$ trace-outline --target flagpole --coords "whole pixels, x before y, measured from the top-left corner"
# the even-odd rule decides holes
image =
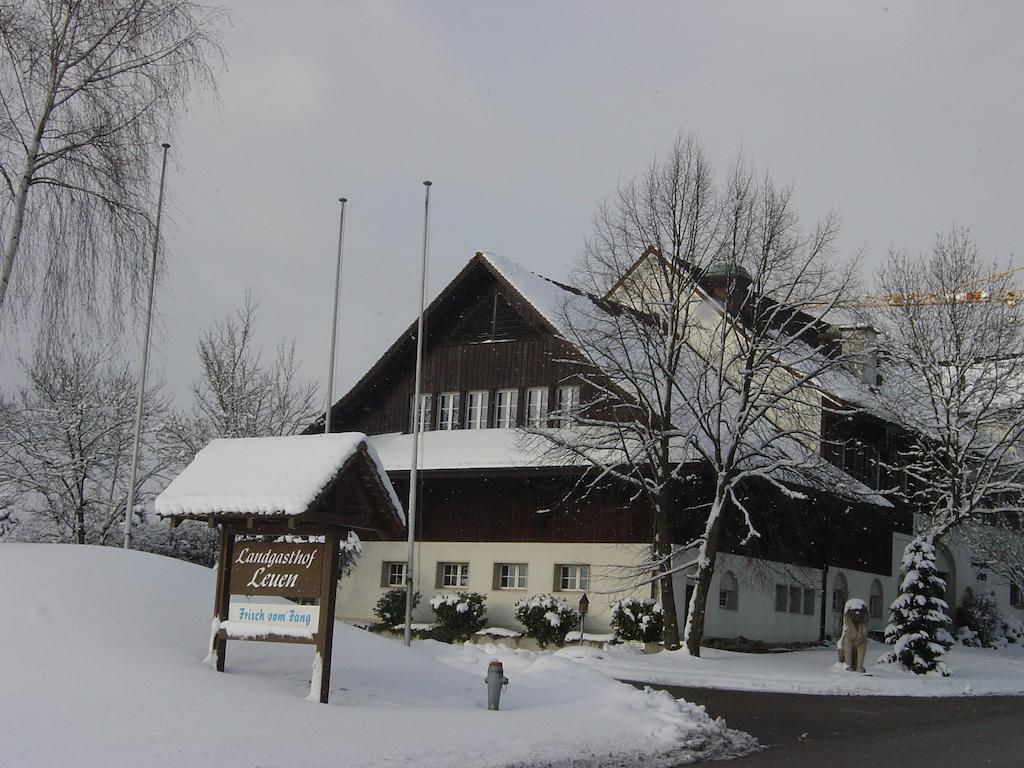
[[[171,144],[164,142],[162,146],[162,161],[154,236],[149,271],[147,309],[145,323],[140,376],[138,385],[129,486],[124,525],[124,549],[131,549],[131,536],[132,516],[135,499],[135,488],[137,477],[143,410],[151,332],[151,323],[154,299],[156,266],[158,251],[168,149]]]
[[[347,199],[343,197],[338,199],[341,204],[337,250],[336,273],[334,292],[329,370],[327,388],[327,401],[325,415],[325,425],[324,434],[328,436],[331,432],[335,362],[338,316],[338,309],[343,258],[343,245],[345,214]]]
[[[411,646],[411,628],[413,593],[413,569],[417,500],[418,457],[419,450],[421,413],[420,406],[424,328],[424,314],[428,244],[429,202],[431,180],[423,181],[425,189],[424,217],[419,308],[417,326],[417,338],[414,393],[412,408],[412,454],[409,479],[408,532],[408,555],[406,569],[406,592],[404,642],[406,646]]]

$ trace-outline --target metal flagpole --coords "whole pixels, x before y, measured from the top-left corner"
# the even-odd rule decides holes
[[[413,568],[417,499],[418,454],[419,450],[421,410],[420,406],[424,328],[424,311],[428,246],[429,200],[431,181],[423,181],[425,188],[425,197],[420,296],[417,330],[417,342],[414,393],[412,408],[413,417],[412,432],[412,453],[409,480],[408,535],[408,556],[406,568],[406,594],[404,640],[406,646],[411,646],[411,627],[413,592]]]
[[[154,294],[156,267],[160,233],[167,155],[170,143],[162,143],[163,152],[154,235],[149,272],[147,309],[145,323],[140,376],[138,386],[129,486],[124,525],[124,549],[131,549],[131,536],[132,516],[135,499],[135,488],[137,477],[140,442],[148,362]]]
[[[341,205],[337,253],[336,274],[335,282],[329,369],[327,391],[327,402],[325,414],[325,425],[324,434],[328,436],[331,432],[333,397],[333,384],[335,369],[335,360],[338,316],[338,308],[343,257],[343,244],[346,198],[342,197],[339,201]]]

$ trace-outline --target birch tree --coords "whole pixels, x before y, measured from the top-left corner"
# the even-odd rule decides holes
[[[585,355],[573,377],[592,397],[571,413],[555,412],[556,418],[573,419],[573,429],[533,430],[554,450],[592,467],[582,484],[588,491],[612,480],[633,489],[633,502],[650,508],[654,522],[650,561],[641,565],[645,581],[657,581],[665,611],[665,646],[676,649],[681,639],[690,654],[699,656],[707,598],[724,520],[732,513],[745,522],[748,539],[758,535],[743,489],[752,480],[764,481],[781,493],[800,497],[792,481],[819,482],[823,473],[842,486],[842,476],[824,464],[818,453],[821,401],[814,389],[818,376],[842,364],[843,356],[827,346],[825,326],[800,308],[823,312],[845,297],[855,270],[835,265],[836,219],[830,216],[805,233],[800,227],[790,189],[779,189],[740,160],[720,186],[698,141],[682,136],[665,157],[654,161],[643,175],[616,191],[597,212],[594,230],[575,275],[581,294],[565,303],[562,321],[566,334]],[[681,569],[691,573],[696,582],[681,634],[671,576]],[[679,526],[700,531],[691,541],[673,543],[673,529]]]
[[[115,306],[124,294],[135,298],[144,287],[151,211],[153,158],[161,140],[166,140],[193,85],[212,83],[209,61],[220,54],[215,28],[223,13],[186,0],[0,0],[0,248],[0,310],[7,304],[12,290],[25,300],[37,294],[44,312],[51,317],[73,307]]]
[[[19,522],[15,534],[22,539],[108,545],[121,539],[127,499],[134,425],[136,382],[129,366],[119,362],[109,353],[72,344],[64,350],[43,347],[25,367],[27,383],[14,394],[0,396],[0,496],[6,495]],[[159,432],[168,404],[159,387],[152,387],[146,394],[136,498],[141,508],[152,495],[153,483],[165,469]]]

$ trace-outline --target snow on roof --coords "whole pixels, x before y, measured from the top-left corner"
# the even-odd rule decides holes
[[[564,325],[562,308],[567,298],[573,294],[549,279],[528,270],[510,259],[490,252],[480,251],[480,255],[512,285],[530,304],[539,314],[561,333]]]
[[[264,514],[298,515],[304,512],[356,452],[363,450],[374,464],[380,482],[395,508],[395,512],[404,524],[404,511],[375,451],[364,433],[350,432],[325,435],[224,439],[215,439],[200,451],[193,460],[155,500],[155,510],[162,517],[193,515],[198,516],[218,513],[255,515]]]
[[[418,463],[421,470],[443,470],[489,468],[522,468],[548,466],[565,466],[569,462],[544,455],[530,436],[517,429],[482,429],[478,430],[434,430],[421,433]],[[405,433],[389,433],[371,436],[367,439],[378,454],[386,471],[408,471],[410,467],[413,435]]]

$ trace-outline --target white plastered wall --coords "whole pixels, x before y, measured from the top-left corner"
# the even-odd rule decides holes
[[[776,562],[721,553],[717,557],[708,598],[705,625],[705,638],[745,638],[767,642],[811,642],[819,639],[821,607],[821,571]],[[775,584],[811,589],[814,594],[814,614],[775,611]],[[729,571],[736,576],[739,589],[737,609],[721,608],[719,602],[722,578]],[[685,586],[690,579],[687,573],[679,573],[675,575],[674,586],[681,624],[684,619]]]
[[[631,581],[621,568],[642,560],[648,552],[647,545],[592,543],[570,544],[481,542],[423,542],[416,544],[416,587],[423,596],[413,618],[418,622],[431,622],[433,618],[428,602],[433,593],[447,591],[475,591],[486,596],[488,624],[519,630],[523,628],[514,620],[513,607],[516,601],[535,594],[550,593],[562,598],[575,608],[583,592],[577,591],[553,591],[555,564],[585,564],[590,566],[590,584],[587,591],[590,608],[586,619],[585,632],[610,632],[610,602],[628,596],[649,597],[649,587],[641,592],[629,586]],[[407,542],[369,542],[363,542],[363,553],[354,572],[340,581],[337,602],[338,619],[376,622],[373,609],[377,601],[389,588],[381,585],[382,563],[405,561],[407,557]],[[493,590],[493,568],[495,563],[526,563],[528,567],[527,588],[522,590]],[[437,562],[469,563],[468,583],[466,587],[441,589],[434,587]]]

